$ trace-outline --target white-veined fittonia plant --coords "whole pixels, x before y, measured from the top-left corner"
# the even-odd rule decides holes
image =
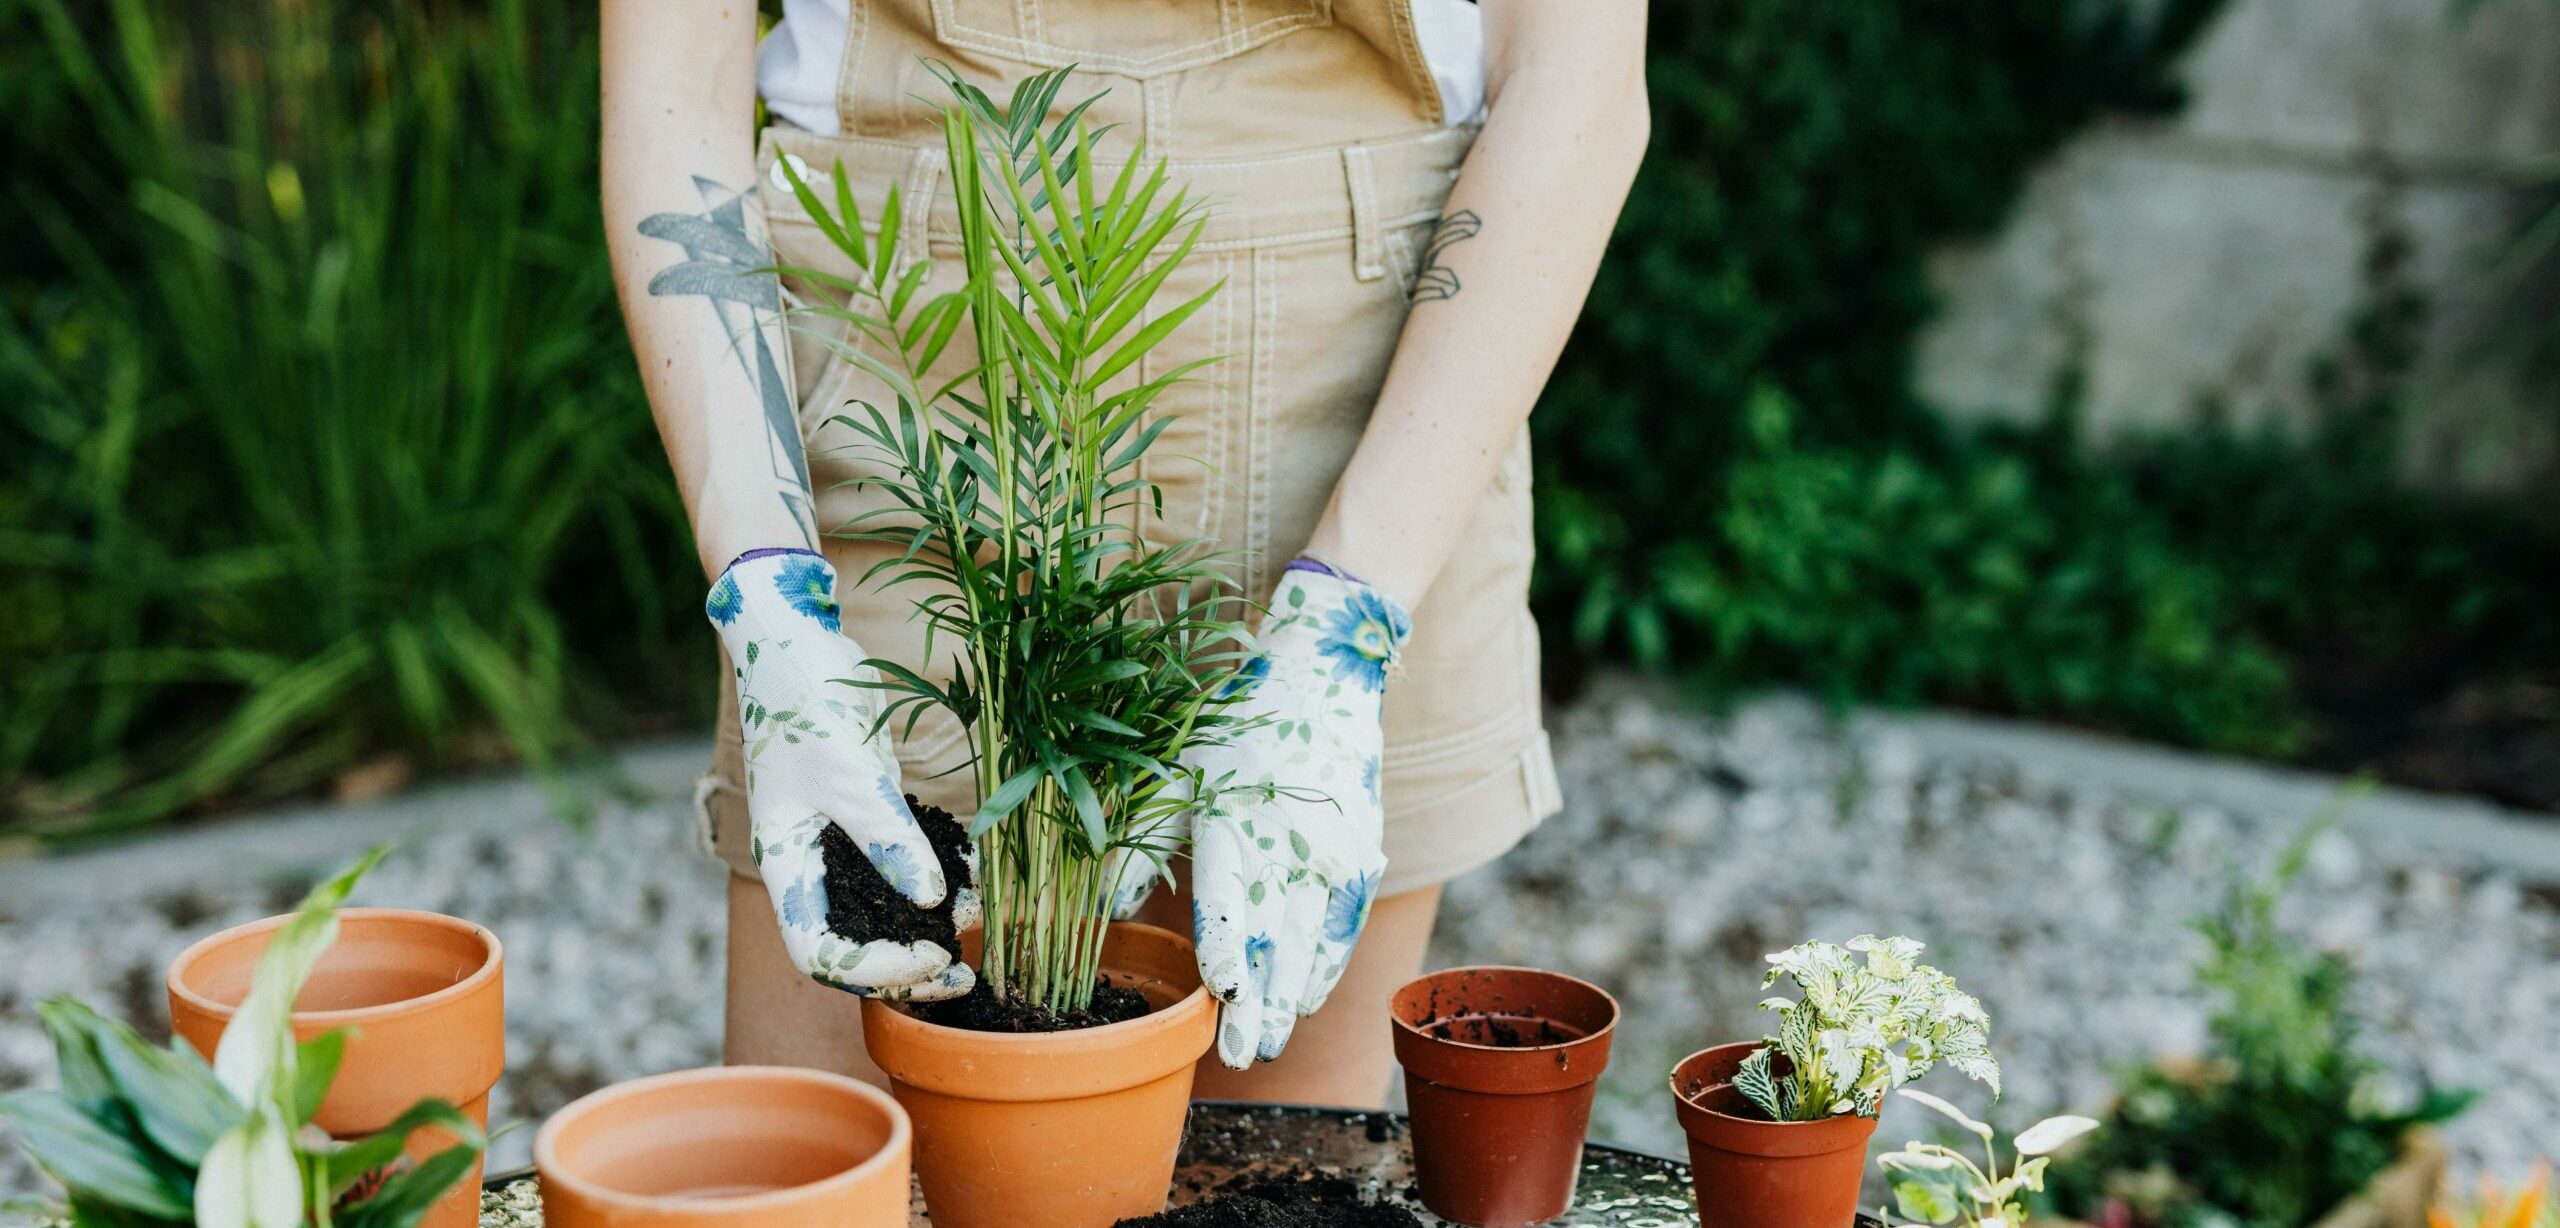
[[[1741,1066],[1733,1082],[1737,1090],[1775,1121],[1810,1121],[1845,1112],[1875,1117],[1886,1095],[1944,1062],[1999,1091],[1999,1069],[1988,1048],[1988,1018],[1977,999],[1959,990],[1947,974],[1917,961],[1924,944],[1910,938],[1863,935],[1842,946],[1814,940],[1769,956],[1764,988],[1785,977],[1795,982],[1800,998],[1770,997],[1760,1007],[1780,1012],[1779,1027]]]

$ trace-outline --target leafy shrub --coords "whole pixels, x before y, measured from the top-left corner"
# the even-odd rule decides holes
[[[1946,696],[2044,714],[2105,714],[2197,742],[2270,752],[2288,748],[2292,736],[2284,665],[2242,621],[2231,576],[2190,557],[2180,536],[2113,468],[1955,436],[1934,447],[1814,447],[1802,441],[1795,407],[1779,393],[1763,392],[1748,410],[1752,436],[1726,478],[1721,505],[1656,554],[1654,599],[1629,612],[1640,658],[1671,657],[1671,619],[1691,636],[1707,679],[1723,687],[1793,679],[1842,699],[1866,695],[1903,703]],[[1564,567],[1576,562],[1569,542],[1549,556]]]
[[[2340,953],[2309,949],[2277,927],[2276,906],[2329,821],[2315,822],[2289,847],[2273,874],[2263,882],[2236,881],[2219,911],[2196,922],[2209,947],[2196,970],[2197,984],[2221,1001],[2210,1020],[2211,1045],[2201,1066],[2145,1066],[2131,1073],[2095,1142],[2057,1164],[2048,1176],[2050,1201],[2061,1213],[2109,1228],[2302,1228],[2363,1188],[2398,1156],[2406,1135],[2418,1126],[2452,1117],[2468,1102],[2468,1094],[2430,1088],[2409,1107],[2386,1108],[2377,1091],[2381,1067],[2360,1045],[2360,1021],[2348,1003],[2355,970]]]
[[[1922,259],[1933,243],[1990,230],[2010,207],[2028,169],[2100,113],[2160,114],[2178,103],[2169,70],[2220,0],[2087,0],[2026,6],[1987,0],[1808,6],[1783,0],[1710,0],[1654,6],[1649,81],[1655,124],[1650,152],[1573,342],[1537,417],[1542,491],[1569,494],[1547,525],[1552,552],[1540,588],[1585,646],[1624,645],[1649,658],[1689,619],[1677,608],[1678,558],[1725,507],[1733,473],[1755,446],[1743,407],[1777,397],[1792,407],[1807,445],[1875,447],[1924,441],[1934,428],[1909,391],[1910,342],[1932,306]]]
[[[2053,390],[2053,421],[2032,431],[1952,428],[1911,396],[1911,340],[1932,307],[1922,261],[1929,246],[1995,226],[2032,164],[2100,113],[2157,115],[2176,106],[2172,65],[2219,7],[2214,1],[1805,5],[1780,0],[1720,0],[1653,10],[1654,144],[1590,303],[1538,416],[1542,615],[1561,658],[1623,655],[1650,669],[1683,668],[1718,691],[1771,682],[1811,685],[1839,700],[1942,701],[2083,721],[2220,749],[2284,755],[2311,744],[2305,690],[2342,669],[2337,656],[2456,669],[2543,658],[2560,645],[2560,615],[2527,579],[2560,569],[2560,544],[2516,507],[2415,494],[2398,482],[2390,449],[2414,309],[2388,249],[2375,252],[2374,302],[2319,381],[2338,408],[2312,440],[2240,432],[2215,419],[2093,450],[2074,431],[2070,380]]]
[[[626,702],[682,692],[668,678],[701,676],[696,620],[683,617],[684,529],[620,333],[594,200],[595,55],[592,10],[500,0],[483,5],[75,5],[66,0],[0,0],[0,77],[22,82],[49,144],[12,160],[12,240],[0,262],[0,598],[11,611],[0,637],[0,798],[56,833],[141,821],[186,805],[294,790],[370,755],[399,750],[450,763],[505,748],[547,763]]]

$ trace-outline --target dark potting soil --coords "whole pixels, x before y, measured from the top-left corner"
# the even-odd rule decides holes
[[[1089,1007],[1061,1014],[1010,996],[999,996],[988,982],[982,979],[965,996],[941,1002],[918,1004],[910,1008],[916,1017],[937,1025],[975,1031],[1006,1033],[1040,1033],[1083,1029],[1141,1018],[1153,1008],[1141,993],[1098,981]]]
[[[1529,1048],[1562,1044],[1581,1039],[1585,1032],[1541,1017],[1491,1014],[1469,1014],[1438,1019],[1423,1029],[1427,1034],[1437,1039],[1472,1045],[1502,1048]]]
[[[1115,1228],[1421,1228],[1421,1220],[1407,1208],[1362,1200],[1357,1184],[1346,1178],[1307,1173],[1247,1175],[1233,1179],[1201,1201],[1152,1215],[1121,1220]]]
[[[889,884],[845,832],[830,822],[821,829],[828,929],[852,939],[900,942],[928,941],[944,948],[956,959],[960,956],[952,906],[959,888],[975,886],[963,856],[968,840],[965,829],[949,812],[919,801],[910,794],[906,800],[932,846],[949,888],[944,902],[932,908],[919,908]]]

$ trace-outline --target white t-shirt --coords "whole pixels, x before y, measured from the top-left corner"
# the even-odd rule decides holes
[[[834,136],[839,130],[835,98],[849,18],[849,0],[784,0],[782,18],[762,41],[758,51],[759,89],[772,115],[811,132]],[[1474,0],[1411,0],[1418,41],[1438,86],[1448,120],[1453,124],[1481,119],[1485,88],[1481,13]]]

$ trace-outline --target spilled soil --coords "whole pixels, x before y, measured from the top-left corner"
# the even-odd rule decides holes
[[[1116,1228],[1422,1228],[1422,1221],[1411,1211],[1399,1206],[1362,1200],[1357,1184],[1346,1178],[1308,1173],[1242,1175],[1224,1184],[1201,1201],[1153,1215],[1121,1220]]]

